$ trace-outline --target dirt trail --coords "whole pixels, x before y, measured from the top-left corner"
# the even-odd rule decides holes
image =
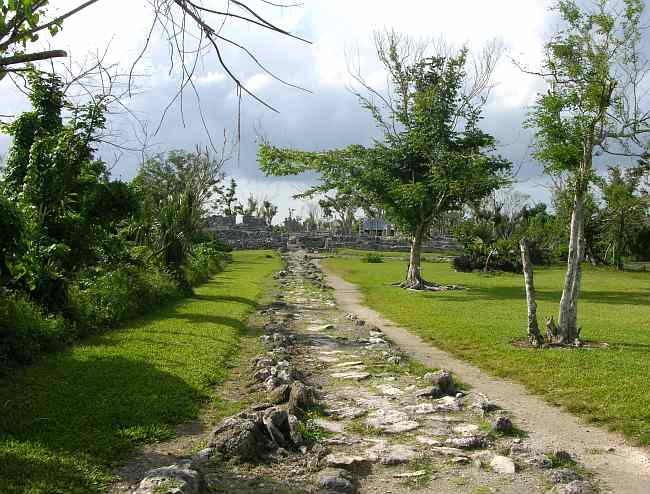
[[[564,450],[574,453],[585,467],[594,473],[612,492],[624,494],[650,494],[650,452],[646,449],[631,446],[621,435],[605,431],[593,425],[583,423],[580,419],[561,409],[553,407],[540,398],[529,393],[523,385],[489,376],[476,367],[460,360],[434,347],[417,336],[391,322],[373,310],[363,305],[363,297],[357,287],[325,268],[328,284],[335,289],[335,298],[340,309],[355,314],[371,325],[377,326],[396,344],[411,357],[427,366],[448,369],[476,391],[484,393],[512,413],[517,423],[529,433],[526,443],[539,450]]]

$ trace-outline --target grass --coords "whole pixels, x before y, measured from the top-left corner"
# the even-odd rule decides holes
[[[447,263],[428,263],[423,265],[424,277],[432,281],[466,286],[467,290],[444,292],[417,292],[405,291],[389,285],[403,277],[405,267],[404,262],[392,261],[376,264],[365,264],[354,258],[329,258],[325,263],[362,290],[367,304],[397,323],[409,328],[435,345],[479,366],[491,374],[518,380],[554,404],[561,405],[591,421],[622,432],[642,444],[650,444],[650,272],[619,272],[584,266],[583,287],[579,308],[579,318],[585,340],[605,341],[611,346],[606,349],[584,349],[540,350],[513,347],[512,340],[526,337],[526,306],[522,276],[510,274],[486,275],[478,273],[455,273]],[[537,270],[535,274],[539,317],[557,314],[564,272],[561,267]]]
[[[365,257],[369,254],[389,258],[408,259],[409,254],[408,250],[402,251],[395,250],[391,251],[365,250],[349,248],[338,248],[336,251],[337,255],[344,256]],[[458,251],[442,249],[423,249],[423,259],[427,261],[428,257],[427,254],[436,258],[440,256],[446,257],[459,255]]]
[[[248,315],[256,306],[273,271],[279,269],[280,263],[276,257],[266,258],[266,252],[234,252],[234,261],[210,281],[196,289],[193,296],[133,321],[120,329],[82,341],[70,349],[45,357],[37,365],[22,369],[0,382],[0,491],[4,494],[68,494],[105,492],[105,486],[111,478],[111,468],[125,461],[138,445],[168,439],[174,436],[175,425],[194,419],[209,401],[218,407],[221,402],[215,386],[227,376],[229,367],[236,358],[240,336],[246,329],[245,322]]]

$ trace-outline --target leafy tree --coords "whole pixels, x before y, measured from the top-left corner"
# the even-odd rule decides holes
[[[596,179],[596,183],[601,192],[605,206],[602,213],[602,241],[605,246],[605,257],[620,270],[624,269],[623,256],[631,253],[630,247],[636,243],[636,238],[648,217],[648,210],[650,203],[648,196],[641,194],[639,189],[643,175],[647,172],[647,166],[634,167],[623,171],[619,166],[609,167],[608,178],[600,177]]]
[[[236,215],[238,210],[237,205],[237,199],[236,194],[237,184],[234,178],[231,178],[228,187],[221,185],[216,185],[213,190],[213,191],[216,196],[215,200],[213,204],[213,208],[225,216],[231,216]]]
[[[337,190],[335,194],[327,196],[318,202],[323,211],[325,218],[331,218],[335,216],[340,233],[347,235],[352,234],[355,218],[355,214],[360,207],[358,204],[358,198],[354,195],[350,193],[343,193]]]
[[[263,200],[261,205],[258,210],[258,216],[263,219],[268,227],[271,227],[273,218],[275,217],[278,211],[278,207],[267,200]]]
[[[344,149],[320,152],[309,152],[277,148],[265,142],[257,153],[261,167],[267,174],[284,175],[313,171],[320,173],[322,184],[308,191],[307,195],[335,190],[362,198],[368,203],[385,211],[386,217],[411,237],[411,252],[404,287],[415,289],[434,289],[439,287],[423,280],[420,271],[421,248],[434,221],[445,212],[461,208],[465,203],[485,197],[504,183],[504,175],[510,168],[510,162],[492,154],[495,143],[494,138],[480,129],[481,105],[486,100],[479,98],[487,86],[495,59],[494,52],[486,52],[480,73],[471,78],[466,71],[468,50],[464,48],[453,54],[437,54],[428,58],[420,54],[410,61],[412,43],[394,33],[377,36],[377,52],[390,78],[390,95],[381,98],[382,107],[369,96],[358,93],[362,105],[370,111],[383,135],[370,146],[353,145]]]
[[[20,279],[32,296],[49,308],[61,308],[65,303],[65,290],[71,274],[97,261],[96,249],[115,228],[115,224],[135,210],[134,200],[125,184],[109,181],[105,164],[94,159],[94,145],[105,122],[104,114],[106,110],[103,98],[98,98],[90,104],[75,107],[64,99],[61,80],[57,76],[28,72],[25,76],[29,82],[29,96],[33,109],[22,114],[3,129],[14,138],[8,154],[1,186],[7,197],[17,205],[25,222],[26,250],[20,258],[14,259],[13,270],[14,281]],[[61,117],[65,109],[69,115],[65,118]]]
[[[206,222],[208,203],[214,187],[222,177],[222,168],[225,160],[223,156],[214,158],[208,149],[197,148],[194,152],[171,151],[165,155],[159,154],[145,161],[133,183],[143,201],[140,221],[142,222],[148,243],[152,246],[154,253],[172,273],[182,288],[189,291],[190,289],[184,274],[183,268]]]
[[[560,0],[554,5],[561,18],[562,26],[546,45],[543,69],[539,73],[548,83],[547,91],[540,94],[530,116],[529,124],[536,129],[535,155],[550,175],[568,174],[570,191],[573,196],[568,247],[567,268],[558,317],[558,341],[569,344],[576,342],[579,335],[577,310],[581,278],[581,261],[584,255],[584,207],[589,185],[593,180],[593,156],[598,151],[627,154],[642,153],[644,145],[640,138],[650,130],[650,113],[646,112],[640,99],[645,92],[641,90],[646,70],[646,62],[640,47],[641,36],[640,21],[644,6],[642,0],[622,0],[622,10],[608,0],[593,0],[590,9],[581,9],[574,0]]]

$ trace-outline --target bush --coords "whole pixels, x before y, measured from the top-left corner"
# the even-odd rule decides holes
[[[213,275],[223,270],[231,256],[217,247],[212,241],[207,243],[199,244],[194,250],[184,267],[185,276],[189,286],[196,286],[207,281]]]
[[[181,295],[180,289],[171,275],[154,266],[141,266],[125,265],[93,276],[91,272],[84,272],[69,288],[67,315],[74,322],[78,336],[99,330],[112,327],[127,319],[170,301]]]
[[[12,367],[31,363],[41,352],[55,350],[71,340],[72,336],[64,320],[60,317],[47,317],[38,306],[23,295],[12,293],[0,288],[0,375]]]
[[[362,259],[363,262],[370,263],[381,263],[383,262],[383,258],[380,254],[372,253],[367,253]]]
[[[465,255],[461,255],[453,258],[452,260],[452,264],[455,270],[459,272],[469,272],[473,271],[475,265],[470,257]]]
[[[453,258],[452,261],[453,268],[458,272],[471,272],[475,270],[483,271],[485,267],[486,256],[482,255],[481,256],[471,257],[466,255],[462,255]],[[493,256],[490,261],[489,267],[489,271],[495,271],[521,273],[522,271],[522,266],[520,261],[510,256]]]

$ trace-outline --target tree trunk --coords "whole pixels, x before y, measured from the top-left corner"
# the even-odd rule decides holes
[[[583,228],[583,220],[584,198],[582,191],[578,190],[575,195],[571,222],[569,246],[569,252],[567,260],[567,270],[560,305],[558,320],[558,342],[564,344],[573,344],[578,337],[577,322],[577,303],[581,272],[580,264],[584,251],[584,242],[582,238]]]
[[[409,259],[409,263],[405,281],[403,285],[404,288],[416,289],[420,290],[425,288],[425,284],[421,276],[421,254],[422,244],[424,237],[425,227],[419,226],[412,238]]]
[[[532,345],[538,347],[544,345],[544,340],[540,333],[537,318],[537,308],[532,265],[530,261],[529,250],[526,238],[520,240],[520,245],[526,292],[526,297],[528,313],[528,339]]]

